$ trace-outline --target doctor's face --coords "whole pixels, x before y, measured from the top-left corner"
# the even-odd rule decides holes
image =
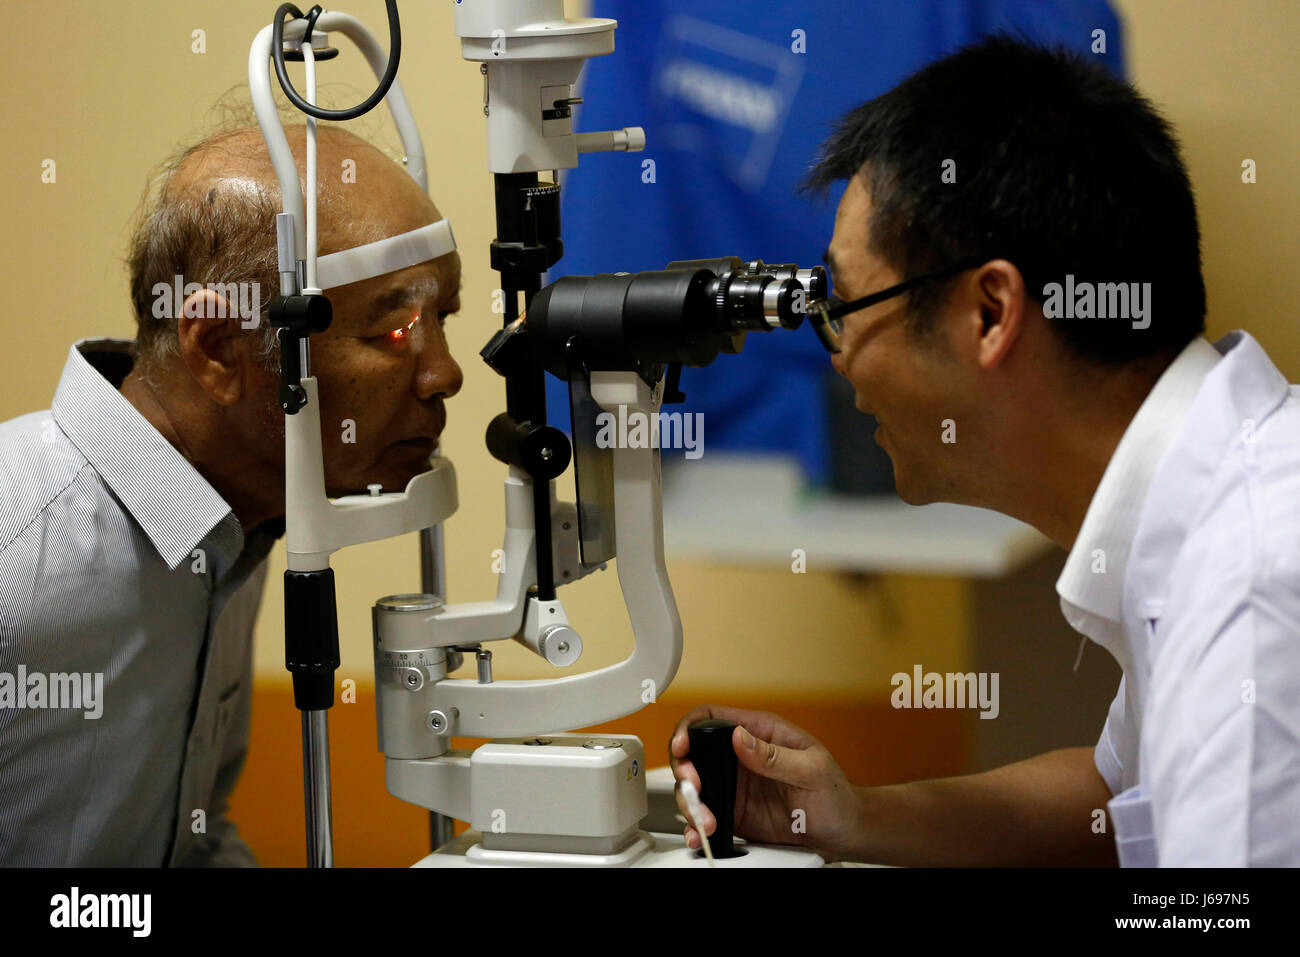
[[[833,366],[855,387],[857,410],[873,415],[879,424],[874,438],[891,458],[899,496],[911,505],[958,500],[955,443],[944,443],[945,420],[952,419],[955,428],[963,417],[950,384],[959,379],[957,365],[945,340],[946,333],[941,315],[932,331],[923,337],[906,327],[908,296],[903,294],[844,317],[840,353],[832,357]],[[883,290],[908,278],[900,275],[867,246],[872,202],[862,175],[851,178],[840,204],[827,257],[834,294],[845,302]]]

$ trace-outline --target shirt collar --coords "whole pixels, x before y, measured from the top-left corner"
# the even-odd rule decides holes
[[[1136,527],[1158,466],[1181,427],[1203,383],[1221,358],[1221,351],[1199,335],[1189,343],[1158,379],[1127,427],[1101,478],[1057,584],[1063,613],[1070,625],[1108,649],[1123,664],[1121,613],[1126,569]]]
[[[1257,341],[1242,329],[1225,336],[1215,347],[1224,353],[1223,361],[1210,373],[1187,416],[1196,423],[1196,440],[1179,442],[1162,461],[1152,483],[1162,492],[1150,502],[1137,533],[1129,574],[1136,610],[1143,617],[1161,617],[1169,587],[1169,558],[1179,552],[1194,523],[1200,521],[1205,488],[1223,473],[1224,463],[1236,458],[1248,467],[1256,455],[1266,455],[1267,441],[1260,443],[1257,432],[1271,414],[1285,401],[1292,387]]]
[[[244,546],[244,533],[229,504],[175,447],[162,436],[117,389],[132,366],[132,340],[97,338],[77,341],[70,350],[51,408],[54,419],[141,527],[171,570],[177,568],[205,538],[216,553],[218,568],[228,569]]]

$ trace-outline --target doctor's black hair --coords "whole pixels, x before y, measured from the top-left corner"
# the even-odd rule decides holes
[[[1151,283],[1150,327],[1138,329],[1125,319],[1052,318],[1051,324],[1073,355],[1101,365],[1175,352],[1204,330],[1205,296],[1195,201],[1175,136],[1155,107],[1132,87],[1100,66],[1065,50],[1044,48],[1008,35],[996,35],[928,65],[888,91],[841,117],[803,184],[804,192],[822,193],[834,182],[862,174],[872,200],[869,246],[906,280],[970,257],[1009,259],[1021,272],[1029,295],[1041,305],[1047,283],[1064,283],[1068,273],[1079,283]],[[910,326],[921,336],[930,330],[954,279],[923,285],[909,294]],[[947,160],[955,162],[955,182],[942,181]]]

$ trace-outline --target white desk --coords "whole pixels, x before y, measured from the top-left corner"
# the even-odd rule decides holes
[[[788,459],[710,454],[697,460],[671,463],[664,470],[665,549],[670,558],[704,559],[737,564],[791,565],[795,548],[805,550],[808,568],[989,578],[1003,577],[1050,547],[1050,541],[1025,523],[989,510],[949,504],[909,506],[894,495],[861,498],[813,494],[805,491],[799,467]]]

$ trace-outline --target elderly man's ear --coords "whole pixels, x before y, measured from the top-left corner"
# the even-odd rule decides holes
[[[227,407],[238,403],[244,392],[245,364],[248,360],[239,328],[238,304],[229,303],[217,291],[205,289],[196,292],[186,298],[177,323],[179,350],[182,361],[195,381],[214,402]]]

